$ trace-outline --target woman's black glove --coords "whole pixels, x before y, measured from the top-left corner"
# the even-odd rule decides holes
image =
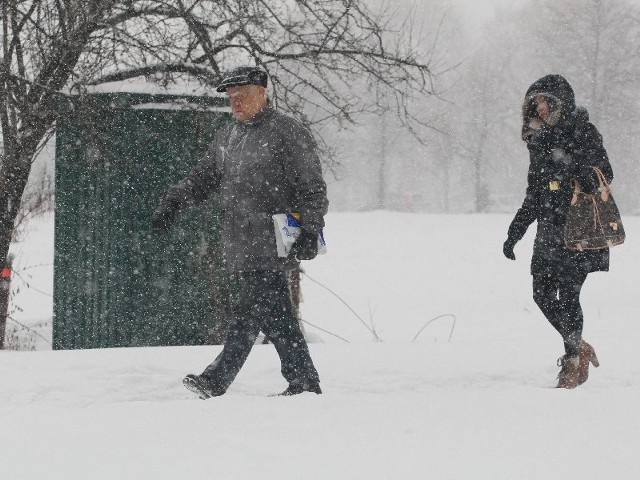
[[[300,234],[291,247],[288,257],[289,259],[298,260],[310,260],[316,257],[318,252],[318,235],[314,233],[301,229]]]
[[[511,260],[515,260],[516,259],[514,251],[515,243],[510,239],[508,239],[504,242],[503,247],[503,252],[506,258]]]

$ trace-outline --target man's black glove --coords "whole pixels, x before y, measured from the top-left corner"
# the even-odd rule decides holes
[[[310,260],[316,257],[318,252],[318,235],[314,233],[301,229],[300,234],[291,247],[288,257],[289,259],[300,260]]]
[[[158,208],[153,213],[150,221],[150,225],[153,232],[160,234],[168,232],[175,221],[176,214],[178,210],[178,205],[176,201],[170,197],[166,197],[162,202]]]
[[[508,239],[504,242],[503,247],[503,252],[506,258],[511,260],[515,260],[516,259],[514,251],[515,243],[510,239]]]

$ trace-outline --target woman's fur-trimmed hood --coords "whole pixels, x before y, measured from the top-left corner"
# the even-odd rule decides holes
[[[566,79],[560,75],[556,74],[552,74],[541,78],[532,84],[528,89],[526,93],[522,108],[522,116],[523,120],[522,129],[522,138],[525,140],[542,127],[545,123],[550,126],[554,126],[564,118],[571,114],[576,110],[575,97],[573,89]],[[550,109],[550,114],[548,119],[544,123],[538,116],[536,110],[537,105],[535,99],[539,96],[543,96],[548,102]]]

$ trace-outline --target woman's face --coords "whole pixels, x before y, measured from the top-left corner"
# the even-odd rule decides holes
[[[550,108],[549,104],[547,100],[544,96],[540,95],[535,98],[536,104],[536,112],[540,119],[545,120],[549,117],[550,113]]]

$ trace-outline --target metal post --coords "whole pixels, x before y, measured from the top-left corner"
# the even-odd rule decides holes
[[[12,255],[8,255],[5,263],[0,271],[0,349],[4,349],[4,344],[9,300],[11,276],[12,274]]]

